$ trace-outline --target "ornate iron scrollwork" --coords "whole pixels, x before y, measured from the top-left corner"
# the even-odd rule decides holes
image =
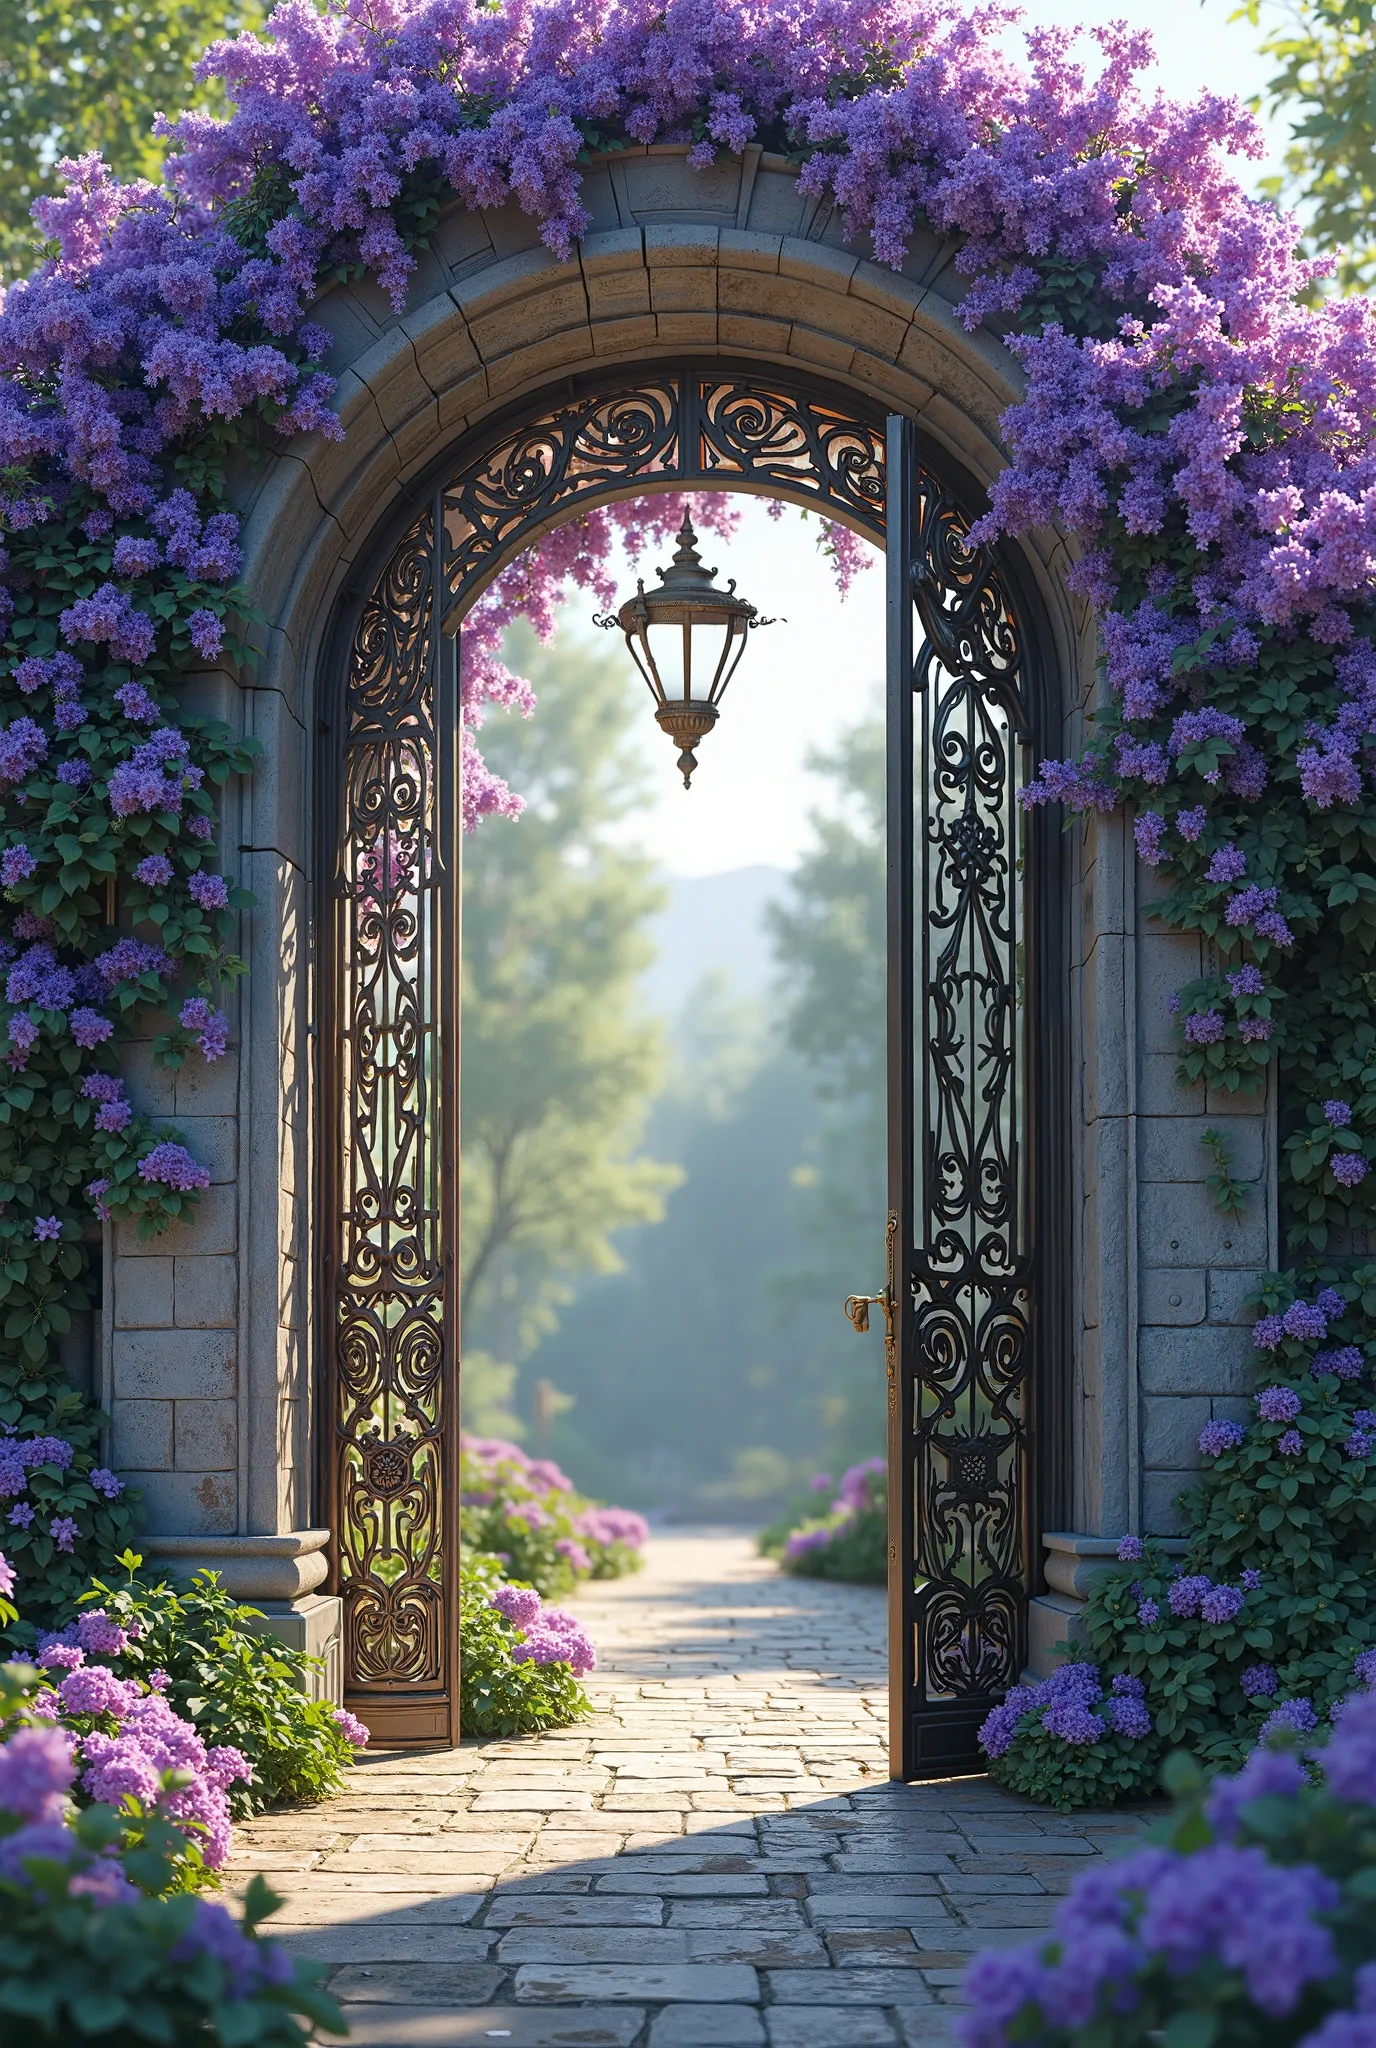
[[[913,1748],[951,1766],[963,1751],[973,1761],[973,1729],[988,1706],[1019,1678],[1024,1660],[1030,1574],[1027,1398],[1031,1288],[1027,1187],[1028,1141],[1023,818],[1017,799],[1024,776],[1026,718],[1019,690],[1021,635],[990,555],[969,543],[967,518],[947,493],[920,472],[908,484],[914,495],[909,591],[920,639],[908,684],[913,706],[911,924],[914,1041],[907,1409],[911,1460],[914,1590]]]

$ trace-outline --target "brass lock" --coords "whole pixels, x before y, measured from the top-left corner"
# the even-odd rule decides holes
[[[866,1334],[870,1327],[869,1310],[872,1304],[880,1306],[885,1316],[886,1328],[892,1324],[892,1301],[887,1288],[877,1295],[852,1295],[847,1297],[843,1307],[857,1334]]]

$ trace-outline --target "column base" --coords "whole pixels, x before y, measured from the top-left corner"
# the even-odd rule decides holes
[[[256,1634],[274,1637],[290,1647],[322,1661],[303,1676],[303,1689],[310,1698],[339,1704],[343,1695],[342,1642],[342,1601],[336,1596],[312,1594],[290,1601],[266,1600],[258,1603],[261,1617],[249,1623]]]
[[[218,1572],[227,1591],[237,1599],[259,1604],[265,1601],[293,1601],[315,1592],[328,1576],[327,1548],[329,1529],[311,1529],[272,1535],[207,1536],[147,1533],[138,1542],[145,1557],[164,1568],[179,1580],[189,1579],[198,1569]]]

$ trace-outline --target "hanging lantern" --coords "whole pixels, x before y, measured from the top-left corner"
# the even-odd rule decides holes
[[[686,511],[673,560],[648,592],[641,578],[635,595],[606,617],[595,616],[594,623],[608,630],[619,627],[656,704],[655,720],[679,748],[678,763],[687,789],[696,765],[696,748],[717,723],[721,696],[742,660],[748,631],[776,621],[759,617],[756,607],[735,593],[735,578],[722,590],[712,582],[717,570],[705,568],[696,549],[697,536]]]

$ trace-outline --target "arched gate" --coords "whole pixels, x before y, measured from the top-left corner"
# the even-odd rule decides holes
[[[1057,840],[1017,803],[1050,685],[1018,563],[966,542],[980,494],[903,419],[877,417],[852,392],[758,366],[711,362],[629,369],[564,385],[468,438],[392,518],[340,623],[321,755],[322,1223],[319,1270],[321,1517],[334,1531],[333,1580],[344,1601],[346,1703],[387,1743],[457,1742],[459,843],[458,627],[467,608],[507,562],[571,513],[615,499],[686,488],[735,489],[809,505],[888,548],[890,1215],[884,1310],[889,1406],[891,1745],[894,1776],[932,1776],[974,1765],[977,1722],[1022,1670],[1039,1520],[1057,1512],[1064,1425],[1056,1269],[1060,1066]]]

